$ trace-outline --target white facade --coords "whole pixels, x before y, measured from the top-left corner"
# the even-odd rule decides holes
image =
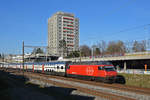
[[[56,55],[57,55],[61,56],[63,51],[61,47],[60,49],[60,41],[65,40],[66,44],[67,50],[68,53],[72,51],[77,51],[79,48],[79,19],[74,17],[74,14],[67,13],[61,12],[57,12],[57,13],[53,15],[53,16],[48,19],[48,44],[49,50],[48,48],[49,54]]]

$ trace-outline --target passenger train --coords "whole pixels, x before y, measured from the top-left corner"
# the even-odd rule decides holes
[[[22,64],[23,63],[14,63],[4,64],[0,64],[0,67],[2,67],[16,69],[28,71],[43,73],[48,74],[54,75],[58,75],[66,77],[82,78],[83,79],[93,80],[107,82],[115,82],[117,75],[117,73],[114,67],[110,62],[104,61],[96,61],[78,62],[72,62],[65,61],[61,62],[52,62],[34,63],[24,63],[24,69]]]

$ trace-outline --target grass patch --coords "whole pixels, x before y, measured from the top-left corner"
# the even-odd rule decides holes
[[[142,75],[138,74],[131,74],[119,73],[119,75],[123,75],[124,76],[126,81],[126,85],[133,86],[141,87],[146,88],[150,88],[150,75],[148,75],[140,74]]]

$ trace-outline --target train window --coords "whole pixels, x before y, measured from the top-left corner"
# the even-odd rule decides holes
[[[57,69],[59,69],[59,66],[57,66]]]
[[[98,70],[104,70],[104,68],[100,66],[99,65]]]
[[[61,66],[61,69],[63,69],[63,66]]]
[[[115,71],[115,68],[112,66],[104,66],[104,69],[107,71]]]

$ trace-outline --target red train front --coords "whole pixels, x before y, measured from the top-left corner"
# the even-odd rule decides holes
[[[71,63],[67,68],[67,76],[74,77],[82,78],[87,79],[100,81],[109,82],[114,82],[116,78],[117,74],[117,72],[115,70],[114,66],[109,62],[104,61],[101,61],[97,62],[79,62]]]

